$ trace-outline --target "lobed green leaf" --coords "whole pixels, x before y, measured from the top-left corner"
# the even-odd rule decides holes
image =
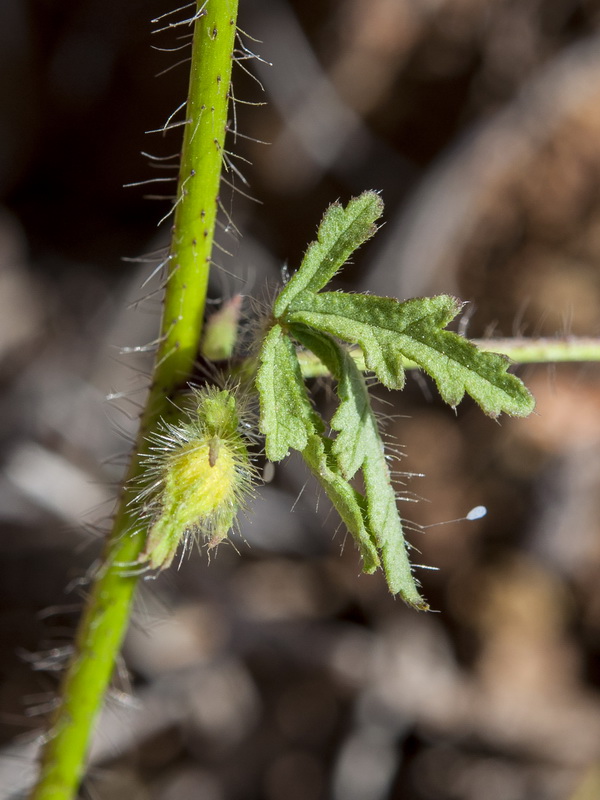
[[[302,453],[303,458],[323,488],[356,542],[363,561],[363,572],[370,574],[381,565],[375,542],[366,520],[365,498],[350,485],[341,475],[331,451],[332,443],[327,437],[315,434],[309,438],[307,446]]]
[[[517,416],[525,416],[533,410],[535,401],[521,381],[507,372],[510,362],[505,356],[480,350],[462,336],[443,329],[457,314],[462,306],[454,297],[443,295],[400,302],[392,298],[338,293],[314,293],[304,292],[295,297],[286,315],[290,323],[301,323],[336,336],[348,342],[359,344],[364,353],[367,368],[375,372],[380,381],[389,388],[402,388],[404,381],[403,359],[410,359],[423,368],[435,381],[444,400],[455,408],[467,392],[489,416],[496,417],[502,412]]]
[[[345,479],[351,479],[362,466],[365,486],[368,527],[378,549],[390,591],[398,594],[411,606],[423,610],[429,608],[420,594],[412,572],[395,495],[376,418],[372,410],[365,380],[348,352],[328,335],[298,325],[291,328],[291,333],[323,362],[336,379],[340,404],[331,421],[331,428],[339,432],[331,448]]]
[[[279,325],[274,325],[264,341],[260,356],[261,365],[258,371],[256,383],[260,394],[261,416],[259,426],[266,439],[265,447],[267,458],[277,462],[286,456],[290,448],[299,450],[307,464],[320,483],[357,543],[363,560],[363,571],[370,573],[380,566],[379,555],[366,521],[366,500],[341,475],[328,438],[321,435],[323,423],[312,407],[308,398],[292,341]]]
[[[375,437],[378,438],[377,424],[370,405],[370,401],[364,379],[348,352],[329,335],[296,323],[289,328],[294,337],[317,356],[337,382],[337,393],[340,399],[340,404],[331,421],[331,428],[338,432],[333,445],[333,452],[344,477],[349,481],[362,466],[366,454]]]
[[[535,405],[532,397],[519,379],[507,372],[509,360],[499,354],[479,350],[471,342],[445,328],[461,309],[460,302],[448,295],[402,301],[391,298],[320,291],[356,249],[374,233],[383,205],[377,193],[368,191],[344,207],[336,203],[327,210],[318,229],[317,241],[310,245],[299,269],[274,302],[273,313],[276,323],[264,339],[256,381],[261,401],[260,429],[266,435],[266,454],[272,460],[281,460],[291,448],[300,450],[311,471],[315,474],[360,547],[366,573],[382,565],[391,591],[417,609],[427,609],[412,571],[385,452],[362,371],[338,339],[361,346],[365,368],[374,372],[385,387],[399,389],[405,384],[405,363],[416,363],[434,379],[444,400],[455,407],[467,392],[492,418],[503,412],[519,416],[528,415]],[[323,436],[324,424],[311,405],[304,384],[291,335],[313,352],[337,381],[338,407],[330,422],[336,437]],[[364,481],[364,496],[349,484],[360,470]]]
[[[288,454],[290,447],[301,451],[306,448],[309,437],[322,429],[322,422],[314,410],[307,395],[293,343],[279,325],[275,324],[264,339],[259,358],[260,364],[257,374],[256,383],[260,398],[260,413],[259,430],[266,436],[265,449],[267,458],[272,461],[280,461]]]
[[[339,203],[332,204],[326,211],[318,228],[317,241],[311,243],[305,254],[300,267],[276,299],[273,309],[275,317],[279,318],[298,294],[303,291],[316,292],[323,288],[356,250],[376,232],[377,228],[375,223],[383,211],[383,202],[375,191],[366,191],[358,197],[351,199],[345,208]]]

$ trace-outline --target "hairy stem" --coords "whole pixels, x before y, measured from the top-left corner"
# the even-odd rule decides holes
[[[198,0],[193,39],[191,69],[177,198],[169,260],[169,275],[165,293],[161,337],[146,407],[142,415],[138,439],[121,499],[106,546],[104,559],[86,605],[76,638],[74,654],[63,680],[60,704],[52,719],[49,737],[43,753],[39,780],[31,795],[31,800],[67,800],[74,797],[83,774],[90,736],[115,664],[129,619],[137,577],[128,573],[122,565],[134,565],[145,543],[146,531],[134,517],[131,507],[136,491],[131,482],[141,473],[141,459],[147,447],[146,438],[161,416],[167,412],[170,398],[190,375],[196,356],[202,327],[218,199],[237,13],[237,0]]]

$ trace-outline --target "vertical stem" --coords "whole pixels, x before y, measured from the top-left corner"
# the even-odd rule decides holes
[[[203,318],[215,226],[225,133],[227,123],[228,101],[237,14],[237,0],[210,0],[206,3],[198,1],[199,8],[206,5],[205,14],[197,21],[193,42],[189,93],[186,114],[187,123],[184,136],[169,264],[169,291],[165,294],[162,331],[164,339],[158,353],[154,377],[157,387],[158,402],[164,405],[164,399],[180,381],[187,379],[197,355],[199,336]]]
[[[146,531],[135,518],[131,505],[137,494],[132,482],[140,473],[148,433],[167,410],[169,398],[192,372],[202,327],[217,208],[235,36],[238,0],[197,0],[197,17],[194,23],[191,69],[178,189],[169,262],[169,275],[165,293],[161,337],[146,407],[142,415],[136,446],[112,529],[107,541],[104,561],[85,607],[76,638],[74,653],[62,683],[60,704],[53,717],[49,737],[42,756],[40,777],[30,796],[31,800],[69,800],[75,796],[84,771],[90,736],[115,664],[128,623],[137,577],[125,574],[122,565],[135,563],[145,543]]]

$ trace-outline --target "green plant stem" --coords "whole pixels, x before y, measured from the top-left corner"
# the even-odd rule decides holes
[[[69,800],[74,797],[83,774],[90,736],[115,664],[128,623],[137,579],[122,565],[135,565],[145,542],[146,531],[137,521],[131,508],[137,491],[132,483],[141,471],[141,458],[147,448],[146,438],[161,416],[168,412],[170,398],[190,375],[195,361],[202,327],[217,208],[237,15],[237,0],[210,0],[194,24],[190,81],[169,267],[169,275],[165,293],[161,337],[146,407],[142,415],[137,442],[122,496],[106,546],[104,559],[86,605],[75,641],[75,651],[62,683],[60,704],[53,717],[49,736],[42,757],[40,777],[30,796],[32,800]],[[198,9],[205,5],[198,0]]]
[[[563,338],[545,338],[529,339],[523,338],[474,340],[475,344],[485,350],[502,353],[510,357],[513,362],[521,364],[535,363],[600,361],[600,339],[595,339],[591,337],[567,337]]]
[[[507,339],[476,339],[470,340],[482,350],[504,354],[517,364],[569,362],[600,362],[600,339],[589,337],[569,337],[564,339],[548,338],[527,339],[523,338]],[[310,351],[301,351],[298,355],[303,377],[311,378],[329,375],[327,368]],[[365,371],[363,354],[359,348],[353,347],[350,352],[360,370]],[[404,369],[416,369],[419,365],[407,360],[403,362]]]

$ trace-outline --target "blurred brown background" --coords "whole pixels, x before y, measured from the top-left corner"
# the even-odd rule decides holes
[[[455,414],[437,399],[430,385],[413,375],[400,395],[379,392],[388,427],[407,454],[398,468],[425,477],[407,477],[401,511],[409,521],[425,526],[462,517],[476,504],[488,506],[486,519],[432,527],[411,535],[420,562],[440,570],[419,572],[426,595],[439,614],[416,614],[388,595],[382,576],[359,576],[358,556],[309,480],[297,459],[278,469],[232,547],[222,546],[211,564],[196,554],[159,580],[145,583],[94,748],[91,771],[81,797],[138,800],[594,800],[600,795],[600,376],[593,364],[520,369],[539,402],[535,417],[494,423],[466,400]],[[337,280],[338,287],[406,297],[450,291],[467,300],[469,336],[600,334],[600,3],[590,0],[241,0],[240,27],[263,44],[243,40],[273,66],[246,62],[265,88],[236,68],[235,97],[267,106],[236,105],[239,133],[271,144],[230,140],[259,206],[238,195],[223,200],[244,237],[221,242],[234,253],[212,279],[213,306],[239,292],[263,300],[279,281],[283,262],[295,269],[326,205],[372,187],[383,191],[386,225]],[[19,798],[31,777],[36,734],[52,706],[62,664],[69,651],[86,573],[98,554],[147,376],[148,356],[118,350],[146,344],[157,335],[158,296],[141,287],[152,265],[125,260],[165,246],[168,226],[155,227],[169,203],[144,200],[155,188],[122,185],[160,175],[140,153],[176,153],[180,131],[153,135],[185,96],[186,65],[153,77],[186,56],[152,49],[178,47],[177,31],[152,36],[150,20],[175,6],[162,0],[3,0],[0,4],[0,404],[0,797]],[[326,388],[318,385],[320,403],[332,405]]]

